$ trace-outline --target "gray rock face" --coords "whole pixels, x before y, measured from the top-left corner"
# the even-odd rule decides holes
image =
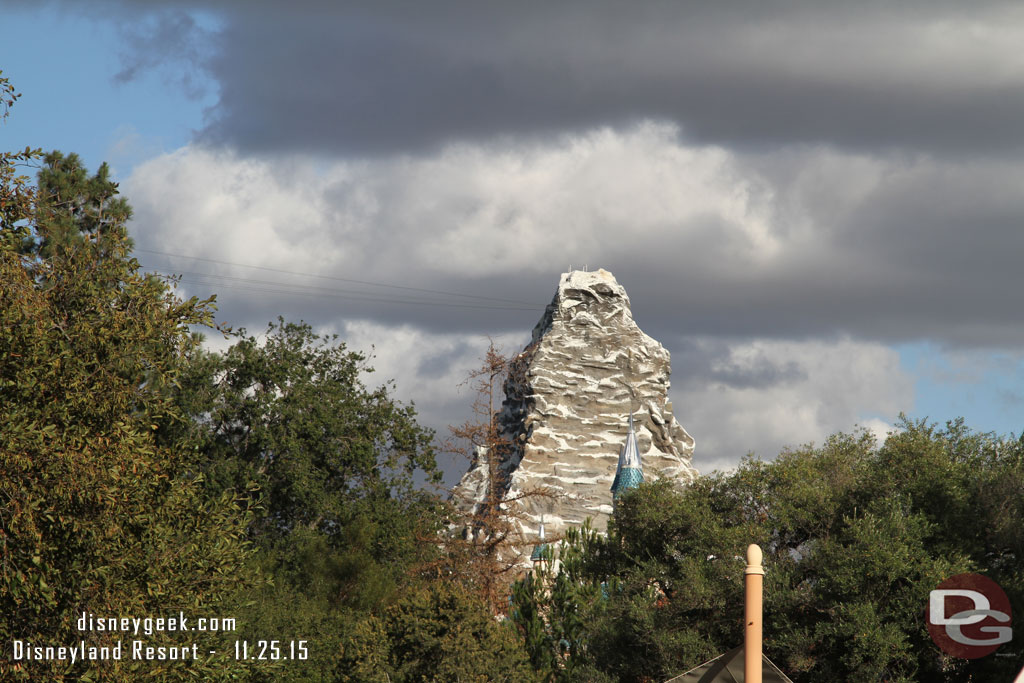
[[[518,517],[523,540],[533,542],[543,516],[549,537],[591,518],[595,528],[603,531],[612,512],[611,486],[631,409],[646,480],[667,477],[686,484],[698,476],[691,464],[694,440],[675,419],[668,399],[670,359],[666,348],[640,330],[632,316],[628,295],[610,272],[601,269],[595,272],[573,271],[562,275],[555,297],[534,329],[531,343],[513,360],[499,422],[513,447],[500,464],[511,500],[542,487],[557,493],[554,498],[528,497],[507,504],[520,506]],[[460,497],[479,500],[486,480],[486,455],[482,455],[464,476],[457,490]]]

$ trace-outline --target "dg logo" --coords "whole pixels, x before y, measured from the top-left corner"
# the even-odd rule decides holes
[[[1010,601],[1004,591],[992,580],[978,574],[966,573],[954,576],[944,581],[930,594],[927,612],[927,625],[930,635],[939,648],[951,656],[968,659],[978,658],[991,654],[1001,645],[1012,640]]]

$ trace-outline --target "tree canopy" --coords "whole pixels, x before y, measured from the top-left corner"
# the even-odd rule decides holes
[[[349,349],[335,337],[320,337],[306,324],[281,321],[270,324],[262,341],[241,331],[226,352],[193,352],[176,396],[180,410],[191,418],[166,432],[171,440],[189,444],[209,496],[241,495],[252,514],[247,535],[259,549],[253,564],[269,582],[254,592],[241,612],[245,635],[257,639],[268,633],[300,633],[312,643],[309,661],[291,663],[267,675],[267,680],[307,680],[335,676],[340,635],[379,615],[416,584],[415,570],[438,553],[438,536],[445,518],[441,501],[434,494],[415,485],[414,476],[435,482],[438,477],[430,431],[417,424],[414,407],[392,398],[389,384],[370,389],[363,383],[371,371],[366,355]]]
[[[572,680],[581,667],[624,681],[665,680],[742,643],[743,548],[755,541],[765,550],[765,652],[795,681],[967,681],[1010,680],[1020,668],[1023,651],[1019,638],[1001,649],[1002,656],[963,661],[943,654],[928,636],[924,614],[929,594],[944,579],[962,572],[982,573],[999,583],[1009,596],[1016,614],[1024,605],[1024,576],[1019,559],[1024,551],[1024,532],[1018,521],[1024,509],[1024,443],[969,431],[960,420],[943,427],[907,421],[879,447],[870,433],[834,435],[824,445],[783,452],[773,463],[749,459],[733,474],[704,477],[682,491],[666,481],[643,485],[622,498],[606,538],[582,533],[562,549],[563,569],[544,591],[522,582],[516,592],[516,615],[535,661],[544,663],[558,680]]]
[[[0,639],[11,642],[107,644],[96,633],[80,633],[73,627],[78,614],[159,616],[182,609],[198,617],[215,610],[246,581],[243,569],[249,552],[244,534],[248,521],[231,496],[207,497],[185,451],[157,441],[158,424],[187,418],[178,411],[174,394],[183,358],[196,342],[188,326],[211,322],[210,301],[182,300],[160,282],[141,274],[119,221],[97,224],[90,215],[88,192],[58,205],[30,202],[6,214],[0,254],[0,500],[4,502],[0,518]],[[223,672],[223,656],[173,667],[71,661],[27,662],[0,661],[0,678],[131,678],[215,677]],[[50,155],[43,173],[80,176],[79,161]],[[46,249],[46,226],[60,223],[73,238],[61,248]],[[39,206],[49,206],[45,218],[37,212]]]
[[[185,662],[0,660],[3,680],[173,680],[181,678],[271,680],[530,680],[529,663],[514,630],[495,621],[483,598],[441,576],[456,574],[450,561],[437,562],[450,518],[448,506],[422,484],[439,480],[430,431],[418,425],[414,408],[393,399],[391,383],[368,388],[369,358],[313,331],[309,325],[277,320],[260,340],[241,331],[223,353],[205,351],[193,329],[213,326],[213,300],[179,299],[166,279],[141,273],[127,229],[132,212],[104,164],[92,175],[74,153],[27,151],[0,155],[0,614],[0,639],[40,645],[113,645],[117,635],[77,630],[78,616],[153,618],[180,611],[189,616],[237,617],[233,640],[305,640],[308,659],[266,665],[234,661],[232,645],[216,634],[204,634],[201,652],[215,647],[219,654]],[[7,80],[0,78],[2,114],[18,99]],[[25,164],[39,167],[35,186],[20,170]],[[174,644],[156,634],[145,645]]]
[[[254,482],[263,496],[254,535],[283,536],[302,526],[332,536],[340,533],[348,518],[365,510],[367,501],[416,499],[412,475],[418,471],[434,482],[438,476],[432,444],[433,433],[416,423],[414,406],[401,404],[390,396],[388,385],[369,390],[362,381],[372,371],[364,354],[349,350],[335,338],[320,338],[307,324],[280,321],[269,326],[262,342],[241,332],[227,352],[195,354],[178,400],[193,419],[189,424],[195,449],[200,453],[212,488],[244,491]]]

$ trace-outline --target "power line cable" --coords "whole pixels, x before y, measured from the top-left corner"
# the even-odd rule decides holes
[[[294,271],[227,261],[140,248],[136,248],[135,251],[177,258],[182,258],[224,265],[263,270],[293,275],[338,281],[401,290],[423,292],[474,299],[518,304],[534,307],[532,303],[523,301],[446,291],[374,282]]]
[[[202,272],[184,271],[176,271],[174,275],[193,277],[212,278],[219,280],[286,288],[290,291],[295,291],[312,293],[316,290],[332,294],[347,294],[371,300],[382,300],[380,295],[369,292],[354,291],[317,286],[305,284],[256,279]],[[415,303],[437,303],[435,299],[421,298],[403,298],[402,302]],[[513,307],[513,310],[521,310],[521,307]]]
[[[178,278],[174,275],[159,272],[153,269],[160,276],[171,279],[177,279],[186,284],[273,294],[336,298],[377,303],[386,303],[423,306],[436,306],[452,308],[462,308],[517,311],[533,311],[535,307],[500,306],[484,304],[456,303],[404,298],[388,298],[371,295],[361,295],[357,293],[343,293],[343,290],[327,290],[327,288],[308,288],[328,291],[303,291],[303,285],[231,278],[242,282],[224,282],[219,280],[231,277],[208,274],[194,274],[188,278]],[[274,286],[282,284],[285,288]]]
[[[195,277],[213,279],[221,282],[216,283],[227,285],[229,281],[249,284],[253,284],[284,288],[287,291],[292,291],[312,293],[316,290],[333,294],[344,293],[359,294],[372,297],[372,294],[361,292],[348,292],[348,290],[342,290],[299,283],[293,283],[225,275],[213,273],[186,271],[175,271],[174,274],[190,278]],[[410,301],[430,301],[428,300],[418,299]]]

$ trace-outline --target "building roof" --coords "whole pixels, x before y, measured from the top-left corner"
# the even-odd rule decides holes
[[[744,647],[740,646],[664,683],[741,683],[745,682],[744,667]],[[790,679],[762,653],[762,683],[793,683]]]

